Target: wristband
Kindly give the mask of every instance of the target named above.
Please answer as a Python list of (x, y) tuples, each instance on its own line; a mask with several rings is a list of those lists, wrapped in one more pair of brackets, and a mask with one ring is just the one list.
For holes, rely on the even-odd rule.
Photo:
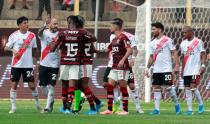
[(205, 64), (202, 64), (201, 67), (205, 68), (206, 67)]

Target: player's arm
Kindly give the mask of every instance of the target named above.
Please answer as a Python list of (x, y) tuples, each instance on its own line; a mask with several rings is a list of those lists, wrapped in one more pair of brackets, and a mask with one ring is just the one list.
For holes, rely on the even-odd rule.
[(123, 67), (125, 60), (129, 58), (128, 57), (132, 54), (132, 48), (128, 47), (126, 49), (126, 53), (124, 57), (122, 58), (118, 64), (118, 67)]
[(132, 49), (132, 58), (130, 62), (130, 66), (133, 66), (135, 62), (135, 58), (137, 57), (138, 51), (136, 46), (135, 45)]
[(18, 54), (18, 52), (13, 48), (14, 44), (14, 41), (13, 36), (10, 36), (7, 43), (4, 48), (4, 51), (11, 51), (16, 57)]
[(206, 56), (205, 52), (203, 52), (205, 51), (201, 52), (201, 67), (200, 72), (202, 75), (205, 71), (205, 68)]
[(145, 76), (149, 78), (151, 74), (151, 67), (153, 64), (154, 63), (153, 54), (151, 54), (148, 60), (147, 67), (145, 70)]
[(175, 50), (170, 51), (172, 52), (172, 58), (174, 65), (174, 72), (177, 73), (179, 72), (179, 59), (178, 52), (179, 51)]
[(59, 34), (58, 33), (58, 37), (55, 42), (54, 42), (50, 44), (51, 50), (51, 52), (53, 52), (58, 48), (61, 43), (64, 36)]
[(41, 37), (43, 36), (43, 33), (45, 29), (46, 29), (48, 24), (49, 24), (50, 20), (49, 18), (44, 24), (38, 31), (38, 36)]

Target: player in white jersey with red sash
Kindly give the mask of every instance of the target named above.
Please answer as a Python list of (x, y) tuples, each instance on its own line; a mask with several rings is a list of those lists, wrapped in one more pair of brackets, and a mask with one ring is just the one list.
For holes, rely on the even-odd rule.
[(175, 104), (175, 108), (176, 114), (180, 114), (180, 106), (177, 97), (176, 93), (175, 88), (173, 85), (173, 78), (172, 71), (173, 73), (172, 66), (172, 58), (175, 65), (174, 70), (177, 73), (179, 70), (179, 62), (177, 52), (173, 43), (172, 39), (164, 35), (163, 36), (164, 27), (161, 23), (157, 22), (152, 24), (152, 34), (154, 38), (150, 44), (150, 57), (148, 61), (147, 69), (146, 69), (145, 73), (147, 77), (150, 77), (150, 73), (149, 71), (151, 66), (154, 65), (153, 72), (152, 81), (154, 96), (154, 102), (155, 106), (154, 110), (149, 114), (155, 115), (160, 114), (160, 106), (162, 86), (166, 86), (166, 87), (169, 92), (170, 96)]
[(27, 30), (29, 29), (28, 22), (28, 18), (27, 18), (23, 16), (17, 19), (17, 24), (19, 28), (20, 29), (16, 31), (9, 36), (8, 42), (5, 47), (5, 51), (12, 51), (13, 53), (12, 61), (11, 76), (11, 88), (10, 92), (11, 110), (10, 109), (9, 113), (15, 113), (16, 111), (16, 98), (17, 94), (16, 92), (18, 83), (21, 76), (21, 74), (23, 78), (23, 82), (29, 82), (29, 87), (32, 91), (32, 94), (35, 100), (36, 107), (40, 112), (41, 110), (41, 108), (39, 103), (38, 92), (35, 85), (34, 81), (33, 60), (32, 53), (32, 49), (37, 47), (35, 34)]
[(182, 67), (182, 75), (184, 79), (185, 91), (187, 104), (188, 106), (188, 110), (186, 114), (188, 115), (192, 115), (193, 114), (192, 103), (192, 93), (194, 92), (195, 97), (199, 105), (198, 113), (200, 114), (204, 112), (204, 108), (202, 99), (199, 91), (197, 87), (199, 85), (200, 81), (200, 76), (204, 73), (205, 69), (205, 50), (203, 46), (203, 42), (199, 39), (195, 37), (194, 36), (193, 30), (191, 27), (187, 26), (185, 26), (183, 30), (184, 36), (184, 42), (183, 40), (180, 46), (181, 51), (183, 60)]
[(48, 20), (47, 25), (46, 25), (39, 29), (38, 34), (41, 41), (41, 54), (40, 61), (39, 78), (40, 82), (39, 84), (42, 88), (44, 91), (45, 96), (47, 97), (47, 101), (46, 106), (44, 110), (45, 113), (52, 112), (54, 100), (54, 86), (56, 85), (56, 81), (58, 76), (59, 68), (59, 63), (60, 59), (59, 57), (59, 53), (58, 49), (53, 52), (51, 52), (50, 46), (54, 41), (55, 43), (58, 33), (58, 23), (57, 19), (51, 18), (53, 19)]

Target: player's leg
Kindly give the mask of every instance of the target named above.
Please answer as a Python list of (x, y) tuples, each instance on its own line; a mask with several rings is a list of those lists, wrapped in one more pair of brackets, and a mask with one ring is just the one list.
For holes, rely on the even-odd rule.
[(80, 107), (80, 101), (82, 100), (81, 93), (81, 89), (82, 85), (81, 87), (82, 83), (82, 81), (80, 78), (76, 84), (75, 96), (74, 107), (74, 112), (79, 112), (81, 110)]
[[(102, 104), (100, 100), (94, 95), (90, 88), (88, 84), (90, 77), (91, 79), (92, 73), (92, 65), (80, 65), (81, 74), (82, 80), (82, 90), (86, 97), (90, 105), (90, 112), (89, 110), (87, 114), (96, 114), (102, 106)], [(96, 108), (94, 102), (94, 100), (96, 103)]]
[(118, 80), (120, 89), (122, 96), (122, 104), (123, 108), (122, 106), (122, 111), (117, 113), (119, 115), (127, 115), (129, 114), (128, 109), (128, 96), (127, 83), (129, 76), (129, 71), (123, 70), (118, 70)]
[(164, 76), (160, 73), (154, 73), (152, 77), (153, 79), (152, 85), (154, 94), (154, 110), (149, 114), (153, 115), (157, 115), (160, 114), (160, 107), (161, 95), (162, 97), (161, 92), (161, 85), (163, 84), (164, 80)]
[(200, 114), (204, 113), (204, 107), (202, 98), (200, 92), (197, 87), (200, 82), (200, 75), (194, 75), (192, 76), (192, 80), (190, 86), (190, 87), (192, 91), (193, 93), (194, 91), (194, 95), (196, 99), (196, 100), (198, 103), (198, 113)]
[(17, 94), (16, 90), (17, 92), (17, 87), (21, 74), (21, 69), (17, 68), (12, 68), (11, 71), (11, 77), (10, 75), (11, 83), (10, 95), (10, 99), (11, 107), (9, 113), (11, 114), (16, 112), (16, 98)]
[(118, 79), (117, 75), (117, 71), (115, 70), (111, 70), (109, 76), (108, 75), (109, 79), (106, 90), (107, 90), (107, 106), (108, 104), (107, 110), (106, 110), (102, 112), (100, 112), (100, 114), (105, 115), (113, 114), (113, 107), (114, 93), (114, 87), (116, 83), (116, 82)]
[(140, 99), (138, 90), (135, 86), (135, 82), (134, 75), (132, 69), (130, 69), (129, 77), (128, 81), (128, 85), (130, 89), (130, 94), (129, 94), (131, 97), (134, 103), (136, 108), (136, 112), (139, 113), (144, 113), (144, 112), (141, 107), (140, 104)]
[(33, 99), (34, 97), (36, 109), (41, 112), (42, 112), (42, 108), (41, 108), (39, 100), (39, 96), (37, 88), (35, 85), (34, 78), (34, 73), (33, 68), (24, 68), (23, 73), (23, 82), (29, 82), (29, 85), (28, 83), (30, 90), (31, 88)]
[(111, 67), (107, 67), (104, 74), (103, 79), (104, 85), (103, 83), (104, 88), (108, 87), (106, 85), (108, 84), (108, 80), (109, 80), (108, 76), (111, 70)]
[(164, 76), (165, 77), (164, 80), (164, 85), (166, 85), (166, 88), (169, 93), (170, 96), (175, 105), (175, 110), (176, 114), (180, 114), (181, 109), (180, 111), (180, 106), (177, 95), (175, 88), (175, 86), (173, 84), (173, 76), (171, 72), (167, 72), (169, 73), (165, 73)]
[(192, 115), (193, 114), (192, 103), (192, 91), (190, 87), (191, 79), (192, 79), (191, 76), (184, 76), (184, 82), (185, 88), (186, 102), (187, 102), (188, 110), (185, 114), (188, 115)]
[(48, 87), (47, 86), (49, 82), (48, 77), (49, 79), (49, 75), (47, 67), (41, 66), (40, 64), (39, 73), (39, 82), (40, 80), (39, 85), (40, 86), (43, 92), (46, 97), (48, 96)]
[(49, 68), (49, 72), (48, 72), (50, 75), (50, 77), (48, 81), (49, 82), (48, 86), (48, 90), (47, 101), (46, 106), (44, 110), (44, 111), (48, 112), (52, 112), (53, 111), (54, 97), (54, 91), (55, 93), (54, 88), (56, 84), (56, 82), (58, 75), (58, 73), (59, 69), (57, 68)]
[(68, 100), (67, 102), (68, 96), (68, 89), (69, 85), (68, 84), (68, 80), (62, 80), (62, 101), (63, 105), (60, 109), (60, 112), (64, 113), (67, 108), (67, 104)]

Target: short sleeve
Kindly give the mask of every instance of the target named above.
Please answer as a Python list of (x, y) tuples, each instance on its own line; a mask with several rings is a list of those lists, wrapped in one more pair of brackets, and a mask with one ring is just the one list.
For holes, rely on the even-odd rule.
[(110, 44), (115, 37), (115, 34), (111, 34), (110, 37)]
[(203, 41), (200, 40), (199, 43), (199, 47), (198, 45), (199, 48), (200, 53), (201, 52), (205, 52), (205, 50), (204, 46)]
[(185, 41), (182, 41), (181, 45), (180, 43), (180, 48), (181, 54), (184, 54), (183, 42)]
[(175, 50), (175, 46), (173, 40), (171, 39), (170, 38), (168, 42), (169, 48), (171, 51), (174, 50)]
[(132, 48), (137, 46), (137, 42), (135, 36), (134, 36), (130, 38), (131, 46)]
[(149, 47), (150, 55), (153, 55), (155, 51), (155, 49), (153, 43), (154, 42), (150, 42)]
[(37, 44), (36, 35), (33, 39), (33, 43), (32, 48), (37, 48)]
[(12, 35), (9, 36), (8, 41), (6, 45), (8, 47), (11, 49), (13, 48), (15, 42), (13, 33)]

